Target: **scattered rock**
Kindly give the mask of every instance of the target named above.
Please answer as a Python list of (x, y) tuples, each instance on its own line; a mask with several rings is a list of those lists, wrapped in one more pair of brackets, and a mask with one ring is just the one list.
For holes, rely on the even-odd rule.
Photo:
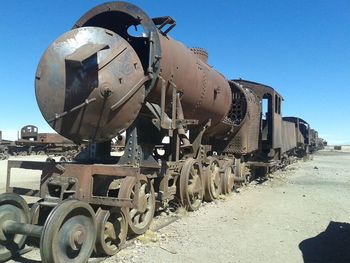
[(136, 238), (139, 242), (143, 244), (147, 244), (151, 242), (157, 242), (159, 238), (158, 237), (157, 233), (151, 230), (147, 230), (144, 234), (139, 236)]
[(179, 207), (176, 212), (179, 217), (187, 217), (188, 215), (188, 211), (183, 207)]
[(161, 249), (166, 251), (172, 254), (177, 254), (177, 250), (176, 252), (175, 250), (171, 248), (168, 248), (161, 246), (158, 247), (161, 248)]

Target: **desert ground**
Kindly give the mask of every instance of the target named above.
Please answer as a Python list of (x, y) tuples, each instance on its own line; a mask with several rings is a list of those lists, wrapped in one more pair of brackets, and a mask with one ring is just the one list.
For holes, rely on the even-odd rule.
[[(144, 235), (128, 241), (125, 248), (115, 256), (104, 260), (105, 263), (118, 262), (236, 262), (244, 263), (279, 262), (331, 263), (350, 262), (350, 147), (345, 147), (340, 151), (334, 151), (331, 146), (311, 156), (309, 160), (301, 160), (271, 175), (269, 180), (260, 182), (255, 181), (228, 196), (223, 196), (220, 200), (210, 203), (204, 203), (198, 211), (188, 213), (181, 209), (176, 213), (163, 213), (157, 216), (151, 229), (155, 229), (157, 223), (179, 217), (177, 221), (157, 231), (150, 230)], [(28, 173), (24, 176), (13, 177), (13, 185), (38, 186), (38, 174)], [(40, 253), (38, 249), (34, 250), (10, 262), (22, 262), (33, 263), (40, 262)], [(6, 172), (6, 161), (0, 161), (0, 187), (4, 192)], [(45, 158), (35, 156), (36, 160)]]

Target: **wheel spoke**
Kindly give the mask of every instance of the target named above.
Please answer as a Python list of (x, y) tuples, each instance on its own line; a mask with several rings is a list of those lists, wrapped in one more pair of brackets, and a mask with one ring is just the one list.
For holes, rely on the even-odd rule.
[(130, 218), (133, 219), (137, 213), (138, 212), (136, 208), (133, 208), (129, 213)]
[[(138, 203), (136, 204), (136, 208), (131, 209), (129, 208), (123, 208), (129, 227), (129, 232), (132, 234), (143, 234), (148, 228), (153, 218), (153, 214), (155, 209), (155, 199), (153, 187), (152, 183), (149, 181), (145, 175), (140, 175), (140, 182), (141, 184), (138, 190)], [(126, 198), (135, 199), (131, 196), (136, 194), (135, 187), (137, 182), (135, 178), (129, 177), (131, 178), (126, 178), (121, 187), (120, 195), (119, 193), (118, 198)], [(133, 187), (133, 191), (129, 190)], [(132, 184), (132, 187), (129, 185)]]
[(142, 184), (139, 191), (139, 197), (141, 195), (145, 195), (146, 193), (146, 184)]
[(141, 214), (137, 214), (133, 219), (133, 221), (135, 224), (139, 224), (140, 222)]
[(190, 210), (197, 210), (200, 206), (203, 195), (201, 179), (201, 164), (197, 161), (192, 158), (188, 158), (185, 162), (181, 170), (180, 181), (180, 199), (183, 206)]
[(100, 256), (109, 256), (113, 255), (117, 253), (121, 246), (126, 240), (127, 224), (124, 216), (121, 211), (112, 208), (111, 210), (99, 210), (96, 215), (97, 227), (97, 236), (95, 248), (95, 252)]
[(108, 238), (112, 239), (116, 239), (117, 237), (115, 232), (114, 225), (110, 222), (106, 222), (105, 227), (105, 234)]

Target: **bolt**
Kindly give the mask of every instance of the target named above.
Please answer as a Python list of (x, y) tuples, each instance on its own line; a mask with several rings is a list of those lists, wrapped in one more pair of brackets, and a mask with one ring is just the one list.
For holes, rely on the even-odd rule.
[(104, 98), (108, 98), (113, 93), (112, 91), (111, 84), (109, 83), (103, 83), (100, 88), (100, 91), (102, 95)]

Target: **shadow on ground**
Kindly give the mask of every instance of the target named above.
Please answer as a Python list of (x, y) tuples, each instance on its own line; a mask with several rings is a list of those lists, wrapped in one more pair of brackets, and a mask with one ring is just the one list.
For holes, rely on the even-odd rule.
[(303, 241), (299, 244), (299, 249), (302, 251), (303, 257), (305, 263), (338, 263), (350, 263), (350, 224), (346, 223), (335, 222), (331, 221), (328, 226), (326, 230), (318, 235), (312, 238), (307, 239)]
[(29, 259), (25, 258), (21, 256), (13, 259), (20, 263), (41, 263), (41, 261)]

